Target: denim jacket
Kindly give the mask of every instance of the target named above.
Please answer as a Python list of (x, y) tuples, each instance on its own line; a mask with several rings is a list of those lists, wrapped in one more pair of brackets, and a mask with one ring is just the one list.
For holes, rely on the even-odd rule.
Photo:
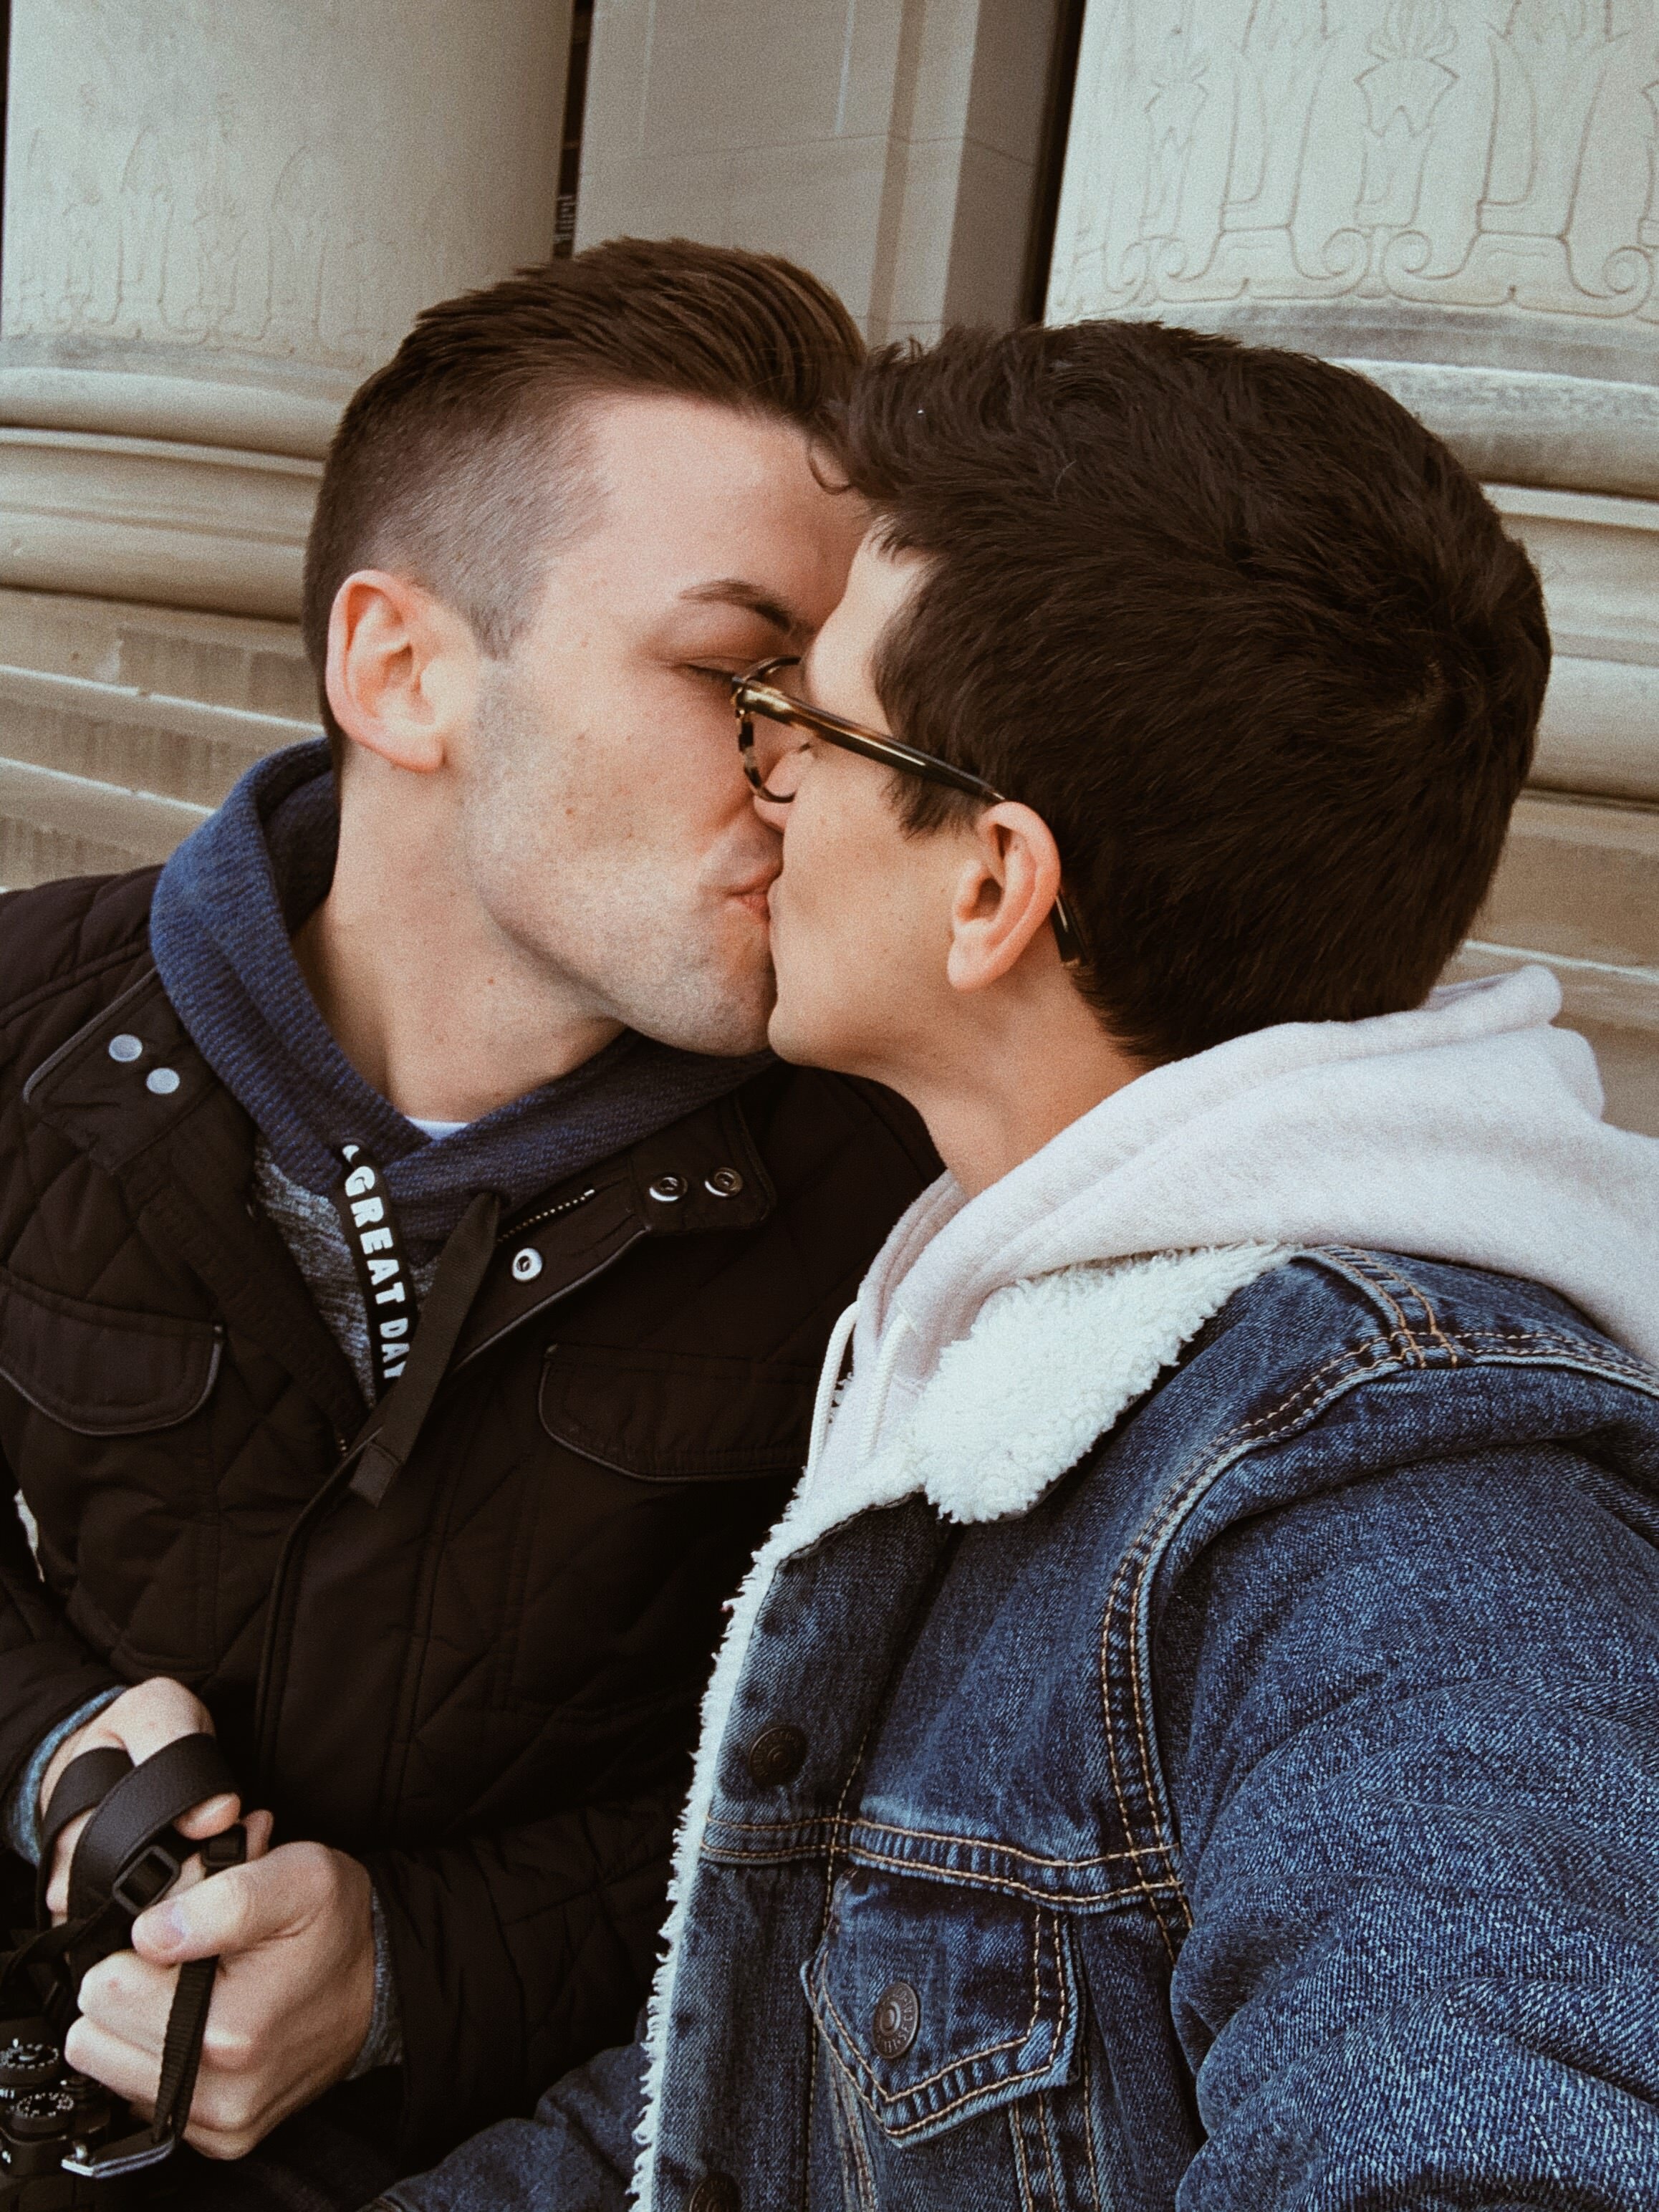
[[(1080, 1454), (954, 1491), (947, 1453), (921, 1454), (855, 1498), (793, 1507), (744, 1588), (712, 1688), (649, 2032), (554, 2086), (532, 2120), (503, 2123), (386, 2200), (409, 2212), (622, 2212), (634, 2185), (648, 2212), (1348, 2212), (1456, 2206), (1659, 2206), (1659, 1376), (1539, 1285), (1469, 1268), (1328, 1248), (1211, 1275), (1183, 1313), (1172, 1259), (1102, 1272), (1098, 1362), (1121, 1368), (1120, 1402)], [(976, 1388), (1018, 1395), (982, 1346)]]

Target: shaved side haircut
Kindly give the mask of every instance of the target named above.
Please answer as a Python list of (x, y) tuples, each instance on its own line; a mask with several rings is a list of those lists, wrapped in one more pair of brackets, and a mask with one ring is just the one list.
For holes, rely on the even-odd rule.
[(595, 488), (583, 480), (580, 409), (592, 398), (627, 394), (691, 398), (797, 424), (811, 436), (830, 437), (865, 352), (858, 329), (836, 295), (805, 270), (780, 258), (678, 240), (654, 241), (621, 238), (424, 310), (392, 360), (364, 382), (346, 409), (326, 461), (305, 558), (302, 630), (337, 772), (346, 745), (326, 701), (325, 677), (330, 614), (340, 585), (356, 570), (376, 567), (410, 578), (465, 618), (483, 650), (496, 659), (508, 654), (532, 617), (550, 554), (592, 509)]

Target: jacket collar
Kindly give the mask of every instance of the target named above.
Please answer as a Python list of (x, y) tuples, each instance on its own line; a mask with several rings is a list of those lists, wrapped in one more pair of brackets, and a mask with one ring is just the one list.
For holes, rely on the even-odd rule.
[[(343, 1439), (356, 1431), (365, 1411), (353, 1376), (276, 1232), (246, 1205), (254, 1141), (252, 1123), (192, 1042), (153, 968), (149, 968), (36, 1069), (23, 1086), (25, 1103), (121, 1184), (140, 1221), (199, 1274), (234, 1326), (252, 1337), (307, 1389)], [(775, 1193), (732, 1091), (586, 1170), (556, 1182), (519, 1210), (505, 1227), (456, 1349), (451, 1371), (605, 1270), (641, 1239), (752, 1228), (773, 1211)]]

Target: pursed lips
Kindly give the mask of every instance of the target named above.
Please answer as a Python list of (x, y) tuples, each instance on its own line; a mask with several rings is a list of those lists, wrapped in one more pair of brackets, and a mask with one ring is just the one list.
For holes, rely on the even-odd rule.
[(769, 869), (753, 878), (745, 884), (734, 887), (726, 894), (733, 902), (744, 908), (763, 923), (769, 920), (769, 895), (779, 872), (775, 869)]

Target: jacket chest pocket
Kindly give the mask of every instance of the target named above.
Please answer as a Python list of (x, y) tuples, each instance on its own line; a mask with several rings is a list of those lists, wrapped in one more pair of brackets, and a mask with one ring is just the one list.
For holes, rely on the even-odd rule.
[(826, 1938), (802, 1975), (817, 2025), (860, 2105), (886, 2141), (896, 2147), (929, 2141), (972, 2118), (1069, 2082), (1079, 2041), (1077, 1975), (1065, 1916), (988, 1889), (889, 1875), (854, 1868), (836, 1883)]
[(805, 1462), (817, 1371), (814, 1366), (698, 1353), (554, 1344), (545, 1355), (538, 1406), (542, 1426), (555, 1441), (600, 1466), (646, 1482), (718, 1482), (798, 1473)]
[(0, 1377), (4, 1439), (36, 1523), (36, 1560), (75, 1629), (103, 1656), (125, 1670), (191, 1674), (212, 1664), (211, 1469), (201, 1430), (178, 1433), (210, 1401), (220, 1369), (223, 1335), (213, 1323), (96, 1306), (29, 1285), (0, 1268)]
[(181, 1424), (204, 1404), (213, 1388), (221, 1357), (222, 1332), (210, 1322), (132, 1314), (82, 1303), (28, 1285), (0, 1268), (0, 1376), (31, 1406), (76, 1435), (94, 1437), (130, 1437)]

